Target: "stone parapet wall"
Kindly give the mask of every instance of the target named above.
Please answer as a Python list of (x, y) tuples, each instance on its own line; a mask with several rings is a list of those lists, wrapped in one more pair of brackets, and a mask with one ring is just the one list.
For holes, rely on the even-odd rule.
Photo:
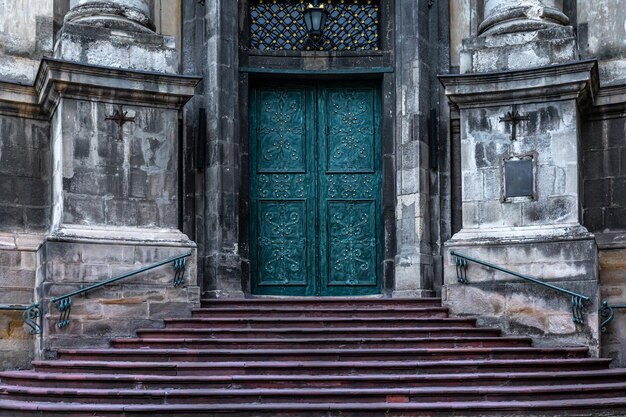
[[(448, 242), (445, 265), (444, 304), (449, 307), (454, 315), (476, 317), (481, 325), (501, 327), (507, 335), (531, 336), (537, 345), (588, 345), (593, 356), (599, 355), (597, 261), (593, 237), (581, 240), (524, 243), (492, 244), (479, 246), (457, 242)], [(456, 277), (455, 258), (450, 255), (450, 250), (494, 264), (519, 273), (532, 276), (546, 282), (590, 297), (583, 310), (584, 324), (578, 325), (573, 322), (571, 297), (507, 274), (470, 262), (467, 269), (468, 284), (458, 283)]]
[[(165, 317), (189, 317), (192, 307), (199, 307), (200, 293), (196, 280), (196, 253), (194, 245), (166, 245), (83, 243), (60, 241), (48, 241), (42, 249), (44, 259), (44, 279), (39, 291), (45, 313), (43, 336), (40, 341), (42, 353), (50, 357), (57, 348), (100, 347), (108, 346), (110, 337), (132, 337), (137, 328), (163, 327), (161, 319)], [(51, 299), (102, 281), (128, 273), (190, 251), (194, 252), (191, 258), (187, 258), (184, 285), (173, 288), (174, 269), (171, 263), (72, 298), (71, 322), (67, 327), (60, 329), (56, 326), (61, 313), (51, 303)]]

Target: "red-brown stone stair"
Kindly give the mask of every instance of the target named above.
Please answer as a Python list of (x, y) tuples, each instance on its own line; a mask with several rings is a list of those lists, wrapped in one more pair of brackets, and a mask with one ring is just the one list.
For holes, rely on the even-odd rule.
[(163, 329), (140, 329), (136, 337), (112, 339), (110, 349), (61, 349), (58, 360), (35, 361), (33, 371), (12, 371), (0, 373), (0, 416), (177, 416), (362, 416), (615, 416), (626, 415), (626, 369), (609, 369), (610, 360), (589, 358), (586, 347), (534, 347), (528, 337), (503, 337), (497, 329), (477, 328), (475, 320), (450, 318), (438, 299), (400, 300), (364, 298), (307, 299), (208, 300), (188, 319), (165, 319)]

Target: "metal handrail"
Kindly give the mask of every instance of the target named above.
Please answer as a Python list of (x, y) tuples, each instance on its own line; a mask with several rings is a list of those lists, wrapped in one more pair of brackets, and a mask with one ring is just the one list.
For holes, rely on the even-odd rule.
[(61, 314), (56, 327), (63, 328), (69, 325), (70, 321), (69, 317), (71, 312), (72, 302), (72, 297), (100, 288), (107, 285), (167, 264), (173, 263), (174, 272), (173, 285), (175, 287), (182, 285), (184, 281), (184, 277), (186, 258), (192, 256), (191, 251), (139, 269), (89, 286), (60, 296), (52, 299), (52, 303), (56, 304), (57, 309)]
[(572, 304), (572, 314), (574, 323), (580, 324), (584, 324), (584, 319), (583, 312), (584, 302), (590, 301), (590, 298), (586, 296), (550, 283), (544, 282), (539, 279), (510, 270), (484, 261), (451, 251), (450, 255), (455, 257), (456, 272), (458, 282), (462, 284), (468, 284), (467, 275), (467, 271), (468, 261), (476, 263), (517, 277), (527, 281), (571, 296)]
[(23, 311), (21, 318), (24, 323), (30, 328), (29, 333), (33, 335), (37, 334), (41, 334), (42, 330), (40, 325), (37, 319), (42, 316), (41, 308), (39, 303), (34, 303), (30, 305), (0, 305), (0, 311)]
[(605, 318), (600, 325), (601, 332), (604, 333), (607, 331), (607, 324), (613, 320), (614, 316), (614, 309), (626, 309), (626, 304), (612, 305), (608, 305), (608, 301), (604, 300), (600, 309), (599, 308), (599, 313), (601, 317)]

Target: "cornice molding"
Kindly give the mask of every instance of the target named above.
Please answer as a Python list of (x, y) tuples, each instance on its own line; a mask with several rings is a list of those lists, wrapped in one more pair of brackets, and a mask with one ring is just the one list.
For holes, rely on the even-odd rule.
[(0, 81), (0, 114), (28, 118), (49, 119), (61, 97), (137, 105), (178, 109), (194, 96), (196, 88), (202, 77), (174, 75), (141, 71), (127, 70), (83, 64), (48, 58), (44, 58), (41, 63), (33, 85), (28, 85), (12, 82)]
[(613, 118), (619, 118), (626, 117), (626, 84), (620, 85), (603, 86), (599, 91), (589, 116), (589, 120), (601, 120)]
[(38, 95), (38, 100), (45, 112), (50, 113), (56, 105), (60, 97), (65, 97), (95, 101), (107, 101), (156, 107), (179, 108), (194, 96), (195, 88), (202, 78), (141, 71), (135, 71), (90, 65), (46, 58), (42, 61), (36, 77), (34, 85)]
[(588, 60), (564, 64), (521, 70), (490, 73), (478, 73), (454, 75), (440, 75), (438, 78), (445, 88), (445, 93), (449, 100), (460, 108), (469, 108), (561, 100), (575, 99), (577, 100), (594, 99), (599, 89), (599, 80), (597, 60)]
[(32, 85), (29, 85), (6, 81), (0, 81), (0, 115), (14, 116), (22, 118), (47, 119), (47, 117), (43, 112), (41, 107), (38, 102), (38, 97)]

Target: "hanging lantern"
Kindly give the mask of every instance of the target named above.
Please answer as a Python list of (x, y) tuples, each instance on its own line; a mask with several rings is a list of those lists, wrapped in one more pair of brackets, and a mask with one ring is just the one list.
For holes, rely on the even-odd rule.
[(323, 5), (314, 6), (313, 4), (308, 4), (303, 14), (304, 21), (308, 35), (314, 37), (318, 37), (322, 35), (325, 28), (328, 15), (327, 11)]

